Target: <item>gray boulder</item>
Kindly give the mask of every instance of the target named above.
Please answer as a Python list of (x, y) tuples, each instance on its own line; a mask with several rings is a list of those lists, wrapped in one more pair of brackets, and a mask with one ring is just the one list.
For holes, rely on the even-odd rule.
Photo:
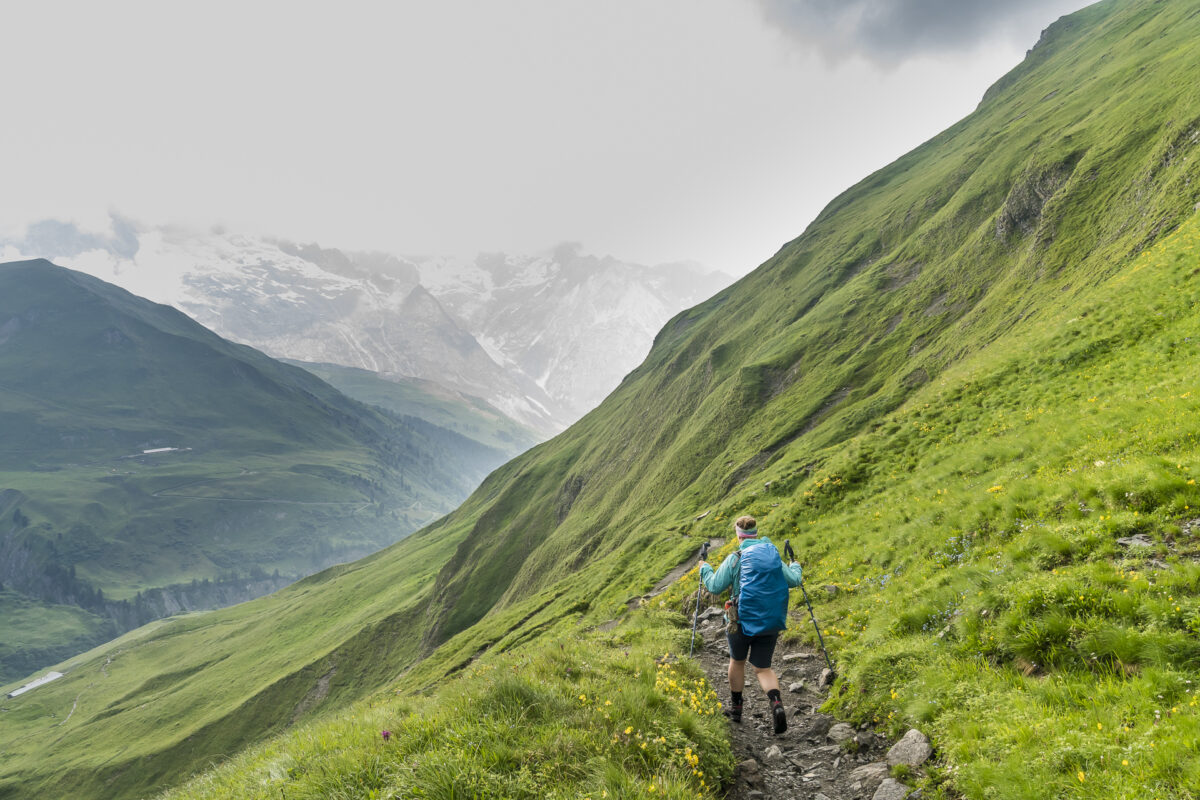
[(810, 731), (811, 735), (818, 736), (823, 736), (828, 733), (834, 723), (833, 718), (828, 715), (816, 712), (814, 706), (814, 711), (811, 716)]
[(861, 784), (863, 793), (868, 795), (872, 794), (886, 778), (891, 777), (888, 765), (882, 762), (877, 762), (858, 767), (850, 773), (849, 780), (851, 784)]
[(755, 759), (748, 759), (738, 764), (737, 769), (737, 776), (748, 784), (752, 786), (758, 785), (761, 781), (760, 767), (758, 763)]
[(917, 729), (910, 729), (887, 753), (887, 763), (892, 766), (903, 764), (912, 767), (918, 767), (925, 763), (932, 755), (932, 748), (927, 737)]
[(905, 800), (908, 796), (910, 790), (909, 787), (890, 777), (883, 780), (872, 797), (872, 800)]
[(855, 734), (854, 728), (846, 723), (837, 723), (830, 728), (827, 734), (827, 738), (831, 741), (836, 743), (840, 743), (852, 738)]

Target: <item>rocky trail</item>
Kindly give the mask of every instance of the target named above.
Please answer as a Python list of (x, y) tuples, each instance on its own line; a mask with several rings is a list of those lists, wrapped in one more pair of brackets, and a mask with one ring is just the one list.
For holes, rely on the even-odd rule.
[[(773, 659), (789, 721), (788, 731), (778, 736), (773, 734), (768, 700), (747, 664), (742, 723), (730, 723), (734, 752), (739, 762), (734, 783), (727, 793), (727, 800), (917, 800), (922, 794), (891, 776), (891, 765), (906, 764), (914, 776), (932, 753), (927, 739), (914, 729), (895, 745), (866, 728), (859, 730), (817, 710), (827, 698), (828, 687), (822, 684), (826, 665), (822, 655), (780, 643)], [(721, 609), (714, 606), (702, 612), (696, 639), (697, 654), (724, 707), (729, 707), (728, 655)], [(808, 620), (792, 616), (791, 625), (810, 624)]]

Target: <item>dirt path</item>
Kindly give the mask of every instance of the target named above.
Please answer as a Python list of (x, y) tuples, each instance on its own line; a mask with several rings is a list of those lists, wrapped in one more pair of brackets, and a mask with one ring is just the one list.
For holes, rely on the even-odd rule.
[[(789, 717), (789, 729), (779, 737), (773, 734), (768, 700), (748, 667), (742, 723), (730, 723), (735, 755), (739, 763), (735, 782), (726, 796), (730, 800), (916, 800), (920, 795), (890, 778), (887, 759), (891, 743), (868, 730), (858, 730), (816, 710), (825, 701), (827, 689), (819, 685), (821, 674), (826, 665), (821, 654), (782, 644), (775, 654), (773, 662)], [(712, 615), (700, 625), (696, 640), (697, 654), (726, 709), (730, 702), (727, 672), (728, 654), (721, 611), (714, 606), (702, 613)], [(812, 624), (807, 620), (792, 616), (788, 625)]]
[[(644, 596), (643, 600), (647, 600), (662, 593), (680, 577), (696, 566), (696, 558), (694, 554), (689, 554), (686, 560), (682, 562), (655, 585), (651, 590), (649, 594)], [(713, 538), (708, 541), (708, 546), (715, 550), (725, 543), (725, 539)]]

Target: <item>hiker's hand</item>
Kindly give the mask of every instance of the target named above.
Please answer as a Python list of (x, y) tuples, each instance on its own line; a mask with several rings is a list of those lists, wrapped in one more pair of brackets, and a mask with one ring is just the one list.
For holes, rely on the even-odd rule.
[(799, 568), (800, 566), (798, 562), (794, 560), (788, 565), (793, 568)]
[(701, 560), (698, 565), (702, 568), (705, 566), (710, 566), (711, 569), (711, 566), (705, 560)]

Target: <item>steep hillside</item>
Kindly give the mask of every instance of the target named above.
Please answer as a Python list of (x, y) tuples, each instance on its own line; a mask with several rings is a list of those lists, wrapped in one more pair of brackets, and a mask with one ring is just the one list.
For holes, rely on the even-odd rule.
[[(858, 721), (922, 726), (933, 734), (941, 762), (928, 779), (929, 796), (1114, 796), (1195, 796), (1197, 662), (1192, 624), (1198, 597), (1190, 507), (1198, 505), (1194, 360), (1198, 266), (1193, 212), (1200, 190), (1198, 98), (1200, 14), (1189, 1), (1100, 2), (1051, 26), (1023, 64), (993, 87), (975, 114), (835, 199), (805, 233), (743, 281), (668, 323), (648, 357), (601, 406), (563, 434), (496, 470), (459, 510), (382, 554), (235, 610), (177, 621), (66, 665), (68, 676), (9, 706), (4, 784), (133, 796), (320, 708), (307, 694), (343, 701), (390, 682), (416, 692), (487, 658), (518, 670), (545, 641), (623, 616), (655, 583), (744, 510), (799, 545), (810, 581), (844, 587), (817, 609), (844, 672), (829, 706)], [(279, 643), (267, 665), (219, 639), (251, 634), (268, 617)], [(97, 746), (46, 757), (51, 741), (71, 732)], [(497, 768), (464, 746), (462, 769)], [(351, 755), (333, 774), (381, 762)], [(74, 702), (77, 710), (61, 732), (48, 726)], [(138, 731), (115, 747), (105, 736), (118, 729)], [(203, 714), (179, 714), (194, 697), (204, 697)]]
[[(15, 678), (166, 613), (235, 603), (279, 588), (292, 579), (394, 542), (462, 499), (501, 458), (502, 453), (415, 418), (388, 415), (349, 399), (308, 373), (273, 361), (254, 350), (222, 340), (172, 308), (150, 303), (88, 276), (41, 262), (0, 264), (0, 582), (12, 592), (2, 595), (1, 675)], [(64, 628), (51, 638), (42, 622), (56, 615)]]

